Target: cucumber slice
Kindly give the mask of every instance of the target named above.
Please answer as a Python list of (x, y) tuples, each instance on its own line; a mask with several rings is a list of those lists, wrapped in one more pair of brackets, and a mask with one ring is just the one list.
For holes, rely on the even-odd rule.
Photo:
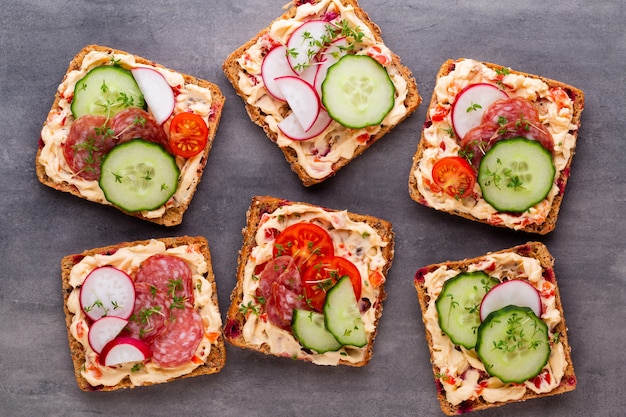
[(556, 171), (551, 153), (540, 144), (540, 142), (521, 137), (498, 141), (484, 156), (480, 163), (477, 179), (483, 194), (483, 198), (499, 212), (523, 212), (545, 199), (552, 187)]
[(75, 84), (74, 97), (71, 106), (71, 110), (75, 119), (87, 114), (111, 117), (123, 109), (130, 107), (144, 108), (145, 102), (142, 93), (131, 72), (123, 68), (115, 66), (100, 66), (92, 69), (81, 79)]
[(366, 55), (345, 55), (329, 68), (325, 79), (322, 84), (322, 102), (331, 118), (346, 127), (356, 129), (379, 124), (394, 106), (395, 88), (385, 68), (374, 59)]
[(480, 326), (478, 330), (478, 340), (476, 346), (476, 351), (486, 370), (490, 375), (498, 377), (505, 383), (521, 383), (539, 374), (548, 361), (550, 353), (550, 346), (547, 325), (533, 313), (530, 308), (511, 305), (490, 313)]
[(352, 284), (348, 276), (344, 276), (328, 291), (325, 303), (323, 309), (326, 327), (340, 344), (361, 347), (367, 344), (367, 337)]
[(106, 155), (102, 163), (99, 185), (108, 201), (122, 209), (131, 212), (156, 209), (166, 203), (176, 190), (178, 181), (179, 171), (173, 156), (166, 151), (161, 145), (140, 139), (134, 139), (115, 147)]
[(332, 334), (326, 329), (324, 315), (320, 313), (312, 311), (298, 309), (294, 309), (292, 321), (292, 330), (295, 337), (303, 347), (313, 350), (318, 353), (324, 353), (328, 351), (336, 351), (342, 346)]
[(482, 271), (463, 272), (445, 281), (441, 292), (435, 302), (438, 314), (440, 327), (445, 334), (449, 336), (454, 344), (463, 346), (469, 350), (475, 347), (477, 339), (477, 330), (480, 324), (480, 305), (483, 298), (488, 291), (499, 283), (497, 279), (490, 277)]

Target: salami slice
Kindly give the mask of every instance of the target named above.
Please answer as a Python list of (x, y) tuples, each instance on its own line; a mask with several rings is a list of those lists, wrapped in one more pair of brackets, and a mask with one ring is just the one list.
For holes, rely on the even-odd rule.
[(64, 157), (71, 170), (78, 176), (87, 180), (98, 180), (100, 175), (101, 163), (103, 158), (116, 144), (116, 140), (114, 136), (108, 133), (107, 129), (109, 126), (105, 117), (101, 116), (85, 115), (75, 120), (72, 124), (67, 139), (63, 145), (63, 151)]
[(269, 321), (279, 327), (286, 329), (290, 328), (294, 308), (306, 308), (306, 303), (303, 296), (304, 292), (299, 271), (295, 262), (291, 256), (279, 256), (268, 262), (265, 267), (259, 278), (259, 284), (258, 295), (265, 299), (265, 309)]
[(139, 108), (128, 108), (116, 114), (111, 121), (111, 126), (115, 134), (118, 139), (119, 143), (123, 143), (135, 138), (141, 138), (147, 141), (157, 143), (163, 145), (168, 152), (170, 150), (167, 136), (163, 128), (159, 125), (151, 114)]
[(179, 366), (191, 360), (203, 336), (204, 330), (202, 318), (196, 310), (190, 307), (181, 309), (177, 308), (170, 309), (164, 332), (153, 340), (151, 346), (153, 355), (152, 360), (162, 367), (169, 368)]
[(511, 97), (513, 98), (502, 99), (495, 102), (490, 106), (488, 108), (483, 115), (482, 120), (483, 124), (488, 123), (498, 125), (519, 122), (517, 121), (528, 122), (534, 124), (539, 124), (540, 122), (538, 111), (531, 102), (519, 97)]
[(484, 154), (498, 141), (515, 137), (523, 137), (541, 142), (542, 146), (553, 153), (554, 147), (554, 141), (549, 131), (540, 123), (538, 111), (531, 102), (519, 97), (497, 100), (486, 110), (483, 116), (481, 125), (475, 127), (467, 132), (460, 145), (466, 156), (470, 157), (472, 165), (477, 169)]
[(194, 303), (194, 298), (192, 276), (192, 272), (187, 263), (182, 259), (175, 256), (163, 254), (157, 254), (148, 258), (141, 263), (136, 275), (136, 283), (145, 283), (153, 286), (168, 296), (170, 302), (178, 303), (185, 302), (192, 304)]
[(128, 327), (131, 336), (145, 341), (149, 343), (156, 337), (163, 333), (165, 329), (165, 320), (169, 313), (168, 303), (165, 294), (149, 284), (148, 283), (135, 283), (135, 306), (127, 327)]
[(497, 138), (499, 126), (492, 124), (482, 124), (469, 130), (465, 135), (460, 145), (463, 151), (470, 161), (473, 166), (478, 169), (480, 161), (486, 152), (492, 145), (493, 141)]

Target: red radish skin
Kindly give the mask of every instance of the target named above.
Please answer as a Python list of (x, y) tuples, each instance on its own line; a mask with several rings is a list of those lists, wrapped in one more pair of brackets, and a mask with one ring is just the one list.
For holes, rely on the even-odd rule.
[(132, 74), (140, 89), (148, 106), (148, 109), (152, 114), (159, 125), (163, 124), (170, 117), (174, 110), (175, 106), (175, 99), (173, 91), (171, 87), (163, 75), (154, 69), (145, 67), (139, 67), (131, 69)]
[(128, 320), (112, 316), (106, 316), (97, 320), (89, 327), (88, 340), (91, 347), (96, 353), (101, 353), (104, 346), (112, 340), (115, 339), (126, 326), (128, 324)]
[(261, 75), (266, 89), (270, 95), (279, 100), (286, 101), (284, 96), (277, 86), (276, 87), (275, 79), (284, 76), (297, 75), (290, 65), (287, 59), (287, 51), (285, 46), (279, 45), (268, 52), (264, 58), (261, 67)]
[(133, 312), (135, 300), (135, 291), (132, 279), (124, 272), (112, 266), (103, 266), (95, 269), (86, 277), (80, 289), (79, 299), (81, 308), (87, 317), (94, 321), (105, 316), (113, 316), (128, 319)]
[(473, 128), (481, 124), (483, 114), (491, 104), (498, 100), (508, 98), (507, 94), (495, 85), (484, 83), (478, 83), (476, 84), (471, 84), (460, 91), (457, 95), (451, 110), (451, 119), (454, 131), (458, 139), (462, 140), (466, 133)]
[(314, 89), (310, 84), (298, 77), (294, 76), (278, 77), (275, 81), (279, 89), (283, 94), (289, 106), (305, 132), (310, 130), (313, 126), (319, 115), (321, 107), (320, 99)]
[(278, 124), (278, 128), (284, 135), (293, 140), (301, 141), (311, 139), (321, 134), (330, 124), (332, 120), (325, 110), (321, 110), (313, 126), (307, 131), (303, 129), (296, 117), (293, 113), (288, 116)]
[(491, 312), (498, 310), (509, 305), (514, 305), (520, 307), (527, 307), (531, 308), (537, 317), (541, 317), (542, 311), (542, 305), (541, 298), (539, 293), (532, 284), (521, 280), (510, 280), (501, 283), (495, 286), (484, 296), (480, 306), (480, 318), (482, 322)]
[(321, 49), (323, 37), (327, 35), (328, 22), (324, 20), (311, 20), (303, 24), (294, 31), (290, 36), (287, 42), (287, 49), (289, 52), (287, 58), (291, 67), (298, 73), (300, 73), (309, 66), (313, 59)]
[(111, 341), (104, 347), (100, 356), (100, 361), (103, 366), (112, 366), (130, 362), (134, 362), (143, 361), (151, 357), (152, 353), (150, 347), (144, 342), (136, 338), (122, 336), (114, 339)]

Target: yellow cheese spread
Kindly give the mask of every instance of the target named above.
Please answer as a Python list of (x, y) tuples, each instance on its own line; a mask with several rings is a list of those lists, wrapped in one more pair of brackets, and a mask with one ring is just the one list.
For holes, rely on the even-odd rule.
[[(255, 268), (272, 259), (272, 255), (275, 239), (273, 229), (280, 231), (293, 224), (303, 222), (311, 222), (327, 230), (333, 241), (335, 255), (349, 259), (359, 270), (362, 283), (361, 299), (366, 299), (370, 302), (367, 310), (361, 313), (367, 336), (375, 331), (376, 319), (376, 307), (381, 287), (369, 282), (370, 274), (376, 272), (381, 273), (386, 263), (382, 249), (390, 243), (383, 240), (376, 230), (364, 222), (356, 222), (350, 219), (346, 211), (334, 212), (305, 205), (294, 204), (280, 207), (272, 213), (263, 215), (260, 226), (255, 237), (256, 243), (246, 264), (243, 285), (243, 305), (256, 304), (255, 293), (259, 285), (259, 280), (254, 277)], [(250, 314), (243, 328), (243, 337), (246, 343), (255, 347), (268, 346), (272, 354), (311, 361), (323, 365), (337, 365), (340, 360), (355, 363), (365, 359), (366, 347), (361, 348), (345, 346), (336, 351), (317, 354), (305, 351), (291, 333), (272, 324), (260, 314)]]
[(474, 349), (469, 350), (455, 345), (439, 326), (439, 320), (435, 302), (442, 289), (444, 282), (457, 275), (460, 271), (442, 266), (436, 270), (424, 275), (424, 285), (430, 300), (424, 319), (427, 330), (432, 339), (433, 364), (439, 371), (438, 377), (445, 392), (447, 400), (453, 405), (457, 405), (466, 400), (473, 400), (479, 397), (488, 402), (500, 402), (519, 399), (529, 390), (539, 394), (549, 392), (559, 386), (567, 365), (563, 345), (555, 341), (554, 327), (561, 321), (561, 315), (555, 304), (554, 285), (543, 277), (541, 265), (538, 260), (512, 253), (487, 255), (480, 263), (469, 265), (467, 272), (485, 271), (488, 275), (502, 281), (505, 277), (512, 278), (525, 279), (537, 289), (540, 295), (543, 308), (541, 319), (547, 324), (551, 343), (551, 351), (548, 362), (541, 373), (550, 376), (517, 384), (511, 383), (505, 384), (496, 377), (489, 377), (486, 372)]
[[(69, 72), (58, 88), (60, 99), (57, 106), (52, 109), (45, 122), (41, 134), (42, 146), (39, 162), (45, 169), (46, 175), (52, 180), (58, 183), (67, 183), (74, 187), (86, 199), (103, 204), (109, 204), (98, 184), (98, 180), (86, 180), (75, 174), (66, 162), (63, 153), (63, 144), (67, 139), (73, 120), (71, 108), (71, 101), (76, 83), (95, 67), (111, 64), (114, 58), (116, 64), (126, 69), (141, 67), (150, 67), (164, 76), (168, 83), (177, 93), (175, 97), (175, 109), (169, 120), (164, 123), (164, 129), (168, 133), (170, 120), (178, 113), (190, 111), (201, 116), (207, 124), (211, 113), (212, 96), (210, 90), (193, 84), (186, 84), (183, 75), (167, 69), (138, 63), (131, 54), (111, 54), (99, 51), (90, 51), (84, 58), (80, 68)], [(204, 154), (200, 154), (188, 159), (177, 157), (176, 161), (180, 171), (177, 191), (164, 206), (154, 210), (142, 212), (143, 217), (156, 218), (163, 216), (166, 208), (188, 204), (198, 181), (197, 170)]]
[[(84, 258), (72, 268), (68, 283), (74, 288), (68, 298), (67, 307), (72, 316), (70, 330), (72, 335), (83, 347), (85, 354), (85, 362), (80, 374), (93, 386), (114, 386), (127, 377), (134, 387), (148, 383), (160, 383), (189, 373), (204, 363), (211, 352), (212, 344), (216, 343), (217, 337), (221, 332), (221, 318), (218, 305), (212, 302), (213, 292), (212, 285), (205, 277), (209, 267), (201, 252), (193, 245), (185, 245), (168, 249), (161, 241), (151, 240), (148, 244), (121, 248), (112, 254), (93, 255)], [(161, 368), (149, 361), (139, 367), (137, 363), (130, 363), (113, 366), (104, 366), (98, 363), (96, 354), (92, 349), (88, 341), (89, 321), (80, 307), (79, 295), (80, 287), (89, 273), (97, 267), (109, 265), (117, 268), (132, 276), (146, 258), (158, 253), (171, 255), (185, 260), (191, 269), (194, 294), (194, 306), (201, 316), (204, 327), (203, 337), (195, 353), (193, 360), (174, 368)]]
[[(567, 163), (575, 148), (575, 136), (571, 133), (579, 128), (572, 122), (573, 112), (573, 102), (565, 94), (566, 100), (555, 102), (548, 84), (539, 78), (510, 73), (503, 76), (481, 63), (473, 60), (466, 59), (455, 62), (455, 68), (448, 74), (438, 79), (434, 91), (436, 102), (429, 110), (433, 116), (438, 104), (449, 107), (455, 100), (456, 95), (466, 86), (477, 83), (504, 84), (509, 97), (520, 97), (534, 102), (541, 101), (539, 115), (541, 123), (551, 134), (554, 141), (553, 157), (556, 170), (556, 179), (566, 167)], [(515, 229), (519, 229), (532, 224), (542, 224), (551, 210), (553, 200), (560, 190), (556, 181), (548, 195), (544, 200), (519, 215), (498, 212), (482, 198), (480, 187), (476, 181), (473, 192), (476, 198), (470, 197), (461, 199), (452, 197), (441, 191), (437, 192), (433, 191), (428, 184), (433, 184), (432, 169), (435, 162), (447, 156), (457, 156), (460, 146), (456, 139), (449, 134), (452, 128), (450, 113), (439, 122), (436, 117), (430, 125), (424, 128), (423, 137), (426, 147), (417, 168), (412, 174), (416, 179), (417, 186), (424, 199), (424, 203), (430, 207), (445, 211), (454, 211), (471, 215), (479, 219), (486, 220), (493, 224), (502, 225)]]
[[(358, 18), (352, 5), (343, 5), (340, 0), (321, 0), (314, 4), (308, 3), (298, 5), (294, 18), (277, 20), (269, 27), (269, 32), (259, 38), (237, 61), (241, 69), (239, 73), (238, 87), (247, 98), (247, 104), (258, 107), (270, 130), (276, 134), (278, 146), (291, 148), (296, 152), (298, 161), (309, 176), (316, 179), (321, 179), (333, 174), (333, 165), (342, 158), (350, 159), (360, 147), (364, 146), (369, 138), (379, 132), (383, 126), (394, 125), (406, 115), (408, 110), (404, 104), (408, 91), (406, 81), (395, 67), (391, 65), (392, 53), (383, 43), (377, 41), (367, 25)], [(337, 21), (344, 20), (352, 29), (361, 31), (364, 35), (361, 41), (355, 45), (355, 53), (380, 57), (395, 87), (396, 92), (394, 106), (380, 124), (361, 129), (349, 129), (334, 121), (321, 133), (316, 137), (302, 141), (293, 140), (285, 136), (277, 126), (287, 115), (284, 103), (273, 97), (267, 92), (261, 76), (261, 67), (265, 53), (276, 45), (286, 44), (290, 34), (308, 20), (320, 19), (331, 14), (337, 14)]]

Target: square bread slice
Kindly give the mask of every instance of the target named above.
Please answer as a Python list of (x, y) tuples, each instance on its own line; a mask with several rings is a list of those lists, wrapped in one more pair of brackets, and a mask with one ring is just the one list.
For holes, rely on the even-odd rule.
[[(226, 358), (216, 287), (208, 244), (205, 238), (182, 236), (129, 242), (93, 249), (64, 257), (61, 263), (64, 307), (69, 344), (75, 375), (79, 388), (84, 391), (106, 391), (152, 385), (200, 375), (217, 373), (223, 368)], [(125, 325), (119, 333), (109, 330), (118, 328), (105, 321), (116, 317), (116, 311), (124, 311), (124, 304), (114, 299), (123, 299), (123, 293), (112, 293), (108, 297), (112, 306), (107, 307), (107, 282), (115, 282), (111, 274), (99, 275), (106, 268), (123, 277), (125, 273), (131, 279), (134, 293), (132, 310), (120, 315), (121, 326)], [(108, 365), (104, 365), (118, 342), (123, 346), (140, 346), (147, 359)], [(99, 291), (91, 292), (101, 284)], [(95, 269), (100, 271), (90, 276)]]
[[(218, 127), (225, 99), (217, 85), (201, 79), (169, 69), (147, 59), (122, 51), (99, 45), (88, 45), (73, 58), (63, 79), (57, 90), (51, 109), (43, 126), (36, 158), (36, 172), (40, 182), (48, 186), (100, 204), (111, 205), (132, 216), (162, 225), (169, 226), (180, 224), (201, 179)], [(174, 156), (179, 173), (175, 192), (167, 199), (173, 190), (160, 187), (167, 201), (159, 207), (148, 206), (125, 209), (122, 204), (113, 204), (109, 200), (118, 201), (105, 195), (99, 184), (100, 163), (110, 148), (137, 137), (157, 143), (171, 153), (168, 141), (171, 122), (174, 116), (184, 112), (190, 112), (200, 116), (204, 121), (208, 130), (207, 143), (199, 153), (190, 157)], [(155, 70), (165, 78), (174, 95), (174, 106), (172, 114), (160, 126), (153, 116), (153, 111), (148, 104), (148, 112), (139, 112), (138, 102), (124, 92), (120, 92), (119, 99), (122, 107), (130, 106), (134, 111), (127, 108), (121, 111), (118, 119), (110, 116), (97, 118), (88, 113), (84, 115), (82, 110), (76, 113), (79, 117), (75, 120), (72, 105), (75, 100), (75, 85), (92, 70), (104, 66), (113, 66), (128, 70), (140, 67)], [(98, 82), (103, 90), (109, 89), (106, 78)], [(92, 104), (96, 111), (110, 104)], [(162, 96), (156, 93), (157, 101)]]
[[(440, 68), (417, 150), (414, 156), (408, 184), (411, 198), (422, 205), (479, 222), (531, 233), (546, 234), (554, 229), (570, 172), (584, 105), (584, 95), (581, 90), (561, 82), (507, 68), (500, 65), (468, 59), (447, 60)], [(524, 137), (541, 143), (543, 150), (551, 152), (554, 171), (553, 180), (548, 156), (543, 159), (544, 169), (535, 169), (532, 180), (524, 170), (528, 161), (516, 160), (501, 169), (496, 165), (485, 163), (482, 177), (478, 174), (482, 155), (501, 141), (515, 137)], [(491, 106), (494, 102), (503, 99), (509, 100), (507, 106)], [(459, 178), (452, 180), (442, 177), (456, 171)], [(485, 197), (483, 186), (490, 188), (489, 198)], [(437, 175), (432, 174), (438, 161)], [(513, 142), (508, 140), (509, 151)], [(515, 161), (520, 168), (512, 167)]]
[[(290, 2), (288, 10), (246, 43), (229, 55), (223, 64), (224, 73), (244, 102), (249, 118), (264, 130), (268, 138), (278, 145), (292, 169), (299, 177), (304, 186), (310, 186), (326, 180), (368, 148), (413, 112), (421, 102), (416, 83), (409, 69), (401, 64), (400, 59), (383, 42), (380, 29), (369, 17), (356, 0), (333, 0), (299, 1)], [(325, 77), (326, 68), (322, 62), (331, 63), (343, 53), (370, 56), (383, 65), (393, 84), (395, 92), (393, 107), (380, 121), (372, 119), (363, 127), (348, 123), (335, 114), (336, 121), (329, 117), (323, 105), (313, 127), (300, 127), (294, 131), (290, 122), (296, 120), (290, 106), (277, 90), (274, 79), (286, 74), (313, 86), (320, 101), (332, 100), (321, 94), (321, 84)], [(313, 40), (308, 51), (297, 51), (302, 42), (289, 41), (297, 38), (300, 33), (305, 33)], [(267, 60), (269, 64), (263, 65), (266, 57), (270, 51), (279, 52), (283, 48), (278, 59)], [(299, 61), (306, 54), (314, 57), (312, 63)], [(315, 35), (320, 26), (326, 30), (326, 34)], [(308, 24), (313, 30), (302, 29)], [(296, 94), (300, 100), (306, 94)], [(335, 42), (345, 42), (341, 47)]]
[[(576, 386), (576, 378), (570, 352), (566, 324), (555, 274), (553, 269), (554, 259), (543, 244), (538, 242), (530, 242), (511, 248), (469, 259), (432, 264), (418, 270), (414, 280), (422, 315), (439, 402), (444, 413), (450, 415), (500, 406), (507, 403), (554, 395), (574, 390)], [(464, 307), (464, 302), (451, 291), (444, 291), (444, 284), (463, 273), (483, 273), (494, 280), (481, 281), (480, 287), (489, 282), (481, 291), (474, 287), (475, 296), (468, 298), (466, 319), (463, 325), (474, 331), (475, 337), (485, 331), (478, 327), (482, 312), (483, 322), (488, 322), (490, 311), (503, 312), (509, 304), (533, 306), (547, 327), (547, 341), (549, 345), (547, 363), (535, 365), (541, 369), (529, 370), (538, 374), (525, 380), (505, 383), (499, 377), (491, 376), (488, 369), (495, 374), (494, 368), (484, 364), (476, 349), (455, 344), (447, 333), (442, 330), (442, 316), (456, 307)], [(504, 291), (506, 283), (517, 280), (529, 284), (537, 291), (530, 290), (532, 302), (511, 301), (511, 287)], [(533, 349), (523, 334), (518, 346), (510, 352), (525, 352)], [(435, 303), (441, 297), (449, 297), (453, 300), (449, 311), (443, 304), (440, 310)], [(483, 294), (491, 287), (500, 289), (490, 295), (491, 302), (482, 304)], [(453, 328), (447, 328), (456, 340), (461, 337), (463, 345), (469, 345), (468, 341)], [(528, 368), (529, 359), (514, 366), (517, 370)], [(523, 292), (515, 282), (515, 292)], [(486, 338), (475, 344), (488, 343)], [(546, 346), (544, 342), (536, 342), (540, 346)], [(536, 304), (539, 298), (542, 306)]]
[[(366, 365), (372, 357), (373, 345), (385, 297), (385, 281), (394, 256), (394, 236), (391, 224), (378, 218), (265, 196), (258, 196), (253, 198), (247, 214), (247, 226), (242, 230), (243, 244), (238, 260), (237, 283), (231, 294), (231, 302), (224, 327), (225, 339), (235, 346), (260, 352), (264, 354), (312, 362), (319, 365), (345, 365), (359, 367)], [(340, 332), (336, 315), (332, 314), (329, 305), (345, 307), (348, 312), (355, 314), (348, 322), (350, 327)], [(351, 283), (353, 290), (333, 299), (338, 303), (329, 303), (330, 293), (340, 294), (338, 281), (343, 284)], [(343, 339), (352, 333), (362, 336), (359, 342)], [(299, 323), (295, 316), (299, 313), (303, 319)], [(312, 324), (303, 331), (302, 325)]]

